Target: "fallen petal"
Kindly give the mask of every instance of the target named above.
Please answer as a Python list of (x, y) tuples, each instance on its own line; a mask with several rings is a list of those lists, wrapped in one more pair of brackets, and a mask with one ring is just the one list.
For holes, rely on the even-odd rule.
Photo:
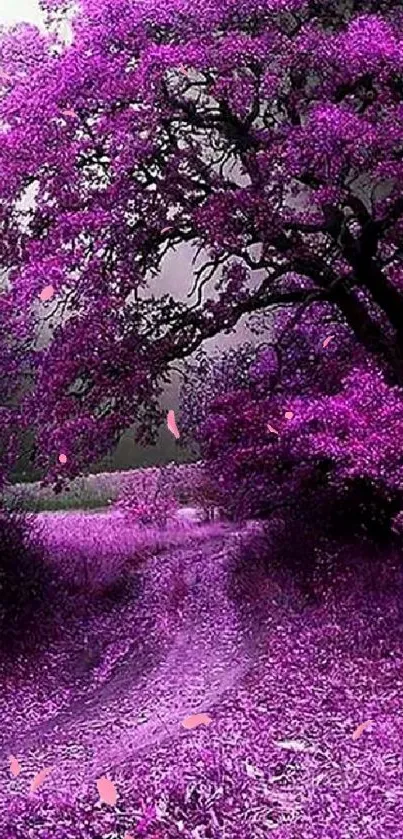
[(10, 756), (9, 758), (10, 762), (10, 771), (13, 777), (18, 777), (21, 771), (21, 767), (18, 761), (14, 756)]
[(32, 781), (30, 788), (31, 793), (35, 792), (44, 782), (48, 776), (49, 776), (53, 769), (53, 767), (49, 767), (41, 770), (35, 775)]
[(285, 413), (285, 417), (287, 420), (291, 420), (293, 418), (294, 414), (292, 411), (286, 411)]
[(203, 713), (199, 713), (201, 714), (190, 715), (182, 722), (182, 726), (187, 730), (191, 730), (201, 725), (205, 725), (207, 726), (213, 721), (209, 715)]
[(97, 780), (97, 787), (101, 802), (102, 802), (111, 806), (115, 806), (117, 801), (117, 793), (116, 788), (113, 782), (108, 779), (104, 776), (103, 776)]
[(368, 720), (364, 722), (358, 725), (358, 726), (355, 730), (352, 735), (352, 740), (355, 741), (359, 739), (359, 738), (365, 730), (369, 727), (370, 727), (373, 722), (372, 720)]
[(64, 109), (60, 111), (64, 116), (78, 117), (76, 116), (78, 116), (76, 112), (73, 109), (69, 108), (68, 109)]
[(48, 285), (43, 288), (39, 296), (42, 302), (46, 302), (50, 300), (54, 295), (54, 288), (52, 285)]
[(167, 426), (168, 428), (175, 437), (177, 439), (180, 437), (179, 432), (177, 427), (175, 418), (175, 414), (173, 410), (168, 411), (167, 420)]
[(270, 432), (278, 435), (279, 432), (269, 423), (268, 422), (267, 427), (268, 431)]
[(329, 335), (323, 342), (323, 347), (326, 348), (330, 342), (334, 337), (334, 335)]

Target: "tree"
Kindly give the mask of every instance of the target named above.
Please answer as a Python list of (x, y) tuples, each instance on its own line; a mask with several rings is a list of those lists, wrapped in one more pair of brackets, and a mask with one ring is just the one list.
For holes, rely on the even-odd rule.
[[(323, 304), (317, 304), (291, 329), (286, 327), (290, 315), (276, 318), (272, 345), (231, 352), (224, 358), (199, 359), (188, 365), (183, 390), (183, 424), (187, 434), (198, 442), (202, 458), (210, 464), (210, 471), (221, 486), (228, 505), (236, 515), (268, 518), (277, 511), (306, 509), (311, 498), (317, 517), (321, 504), (342, 513), (345, 531), (349, 518), (352, 529), (362, 536), (362, 529), (380, 532), (386, 526), (389, 533), (392, 520), (403, 506), (403, 454), (401, 445), (403, 389), (386, 384), (382, 371), (354, 340), (345, 327), (339, 327), (327, 344), (323, 324), (326, 317)], [(351, 502), (354, 495), (359, 509)]]
[[(221, 494), (223, 506), (234, 519), (261, 519), (264, 537), (257, 544), (258, 555), (295, 571), (310, 597), (315, 590), (312, 576), (319, 572), (318, 581), (323, 590), (325, 571), (334, 577), (338, 554), (362, 557), (365, 545), (369, 556), (391, 557), (390, 548), (398, 542), (401, 548), (403, 512), (403, 388), (386, 383), (383, 371), (343, 325), (336, 326), (331, 340), (326, 340), (326, 305), (319, 302), (290, 329), (290, 314), (277, 315), (271, 344), (239, 349), (218, 358), (199, 358), (187, 365), (183, 395), (182, 424), (186, 434), (197, 441), (206, 472)], [(245, 559), (250, 566), (254, 549), (253, 535)]]
[(3, 373), (0, 377), (0, 490), (3, 486), (5, 478), (14, 467), (19, 447), (18, 422), (20, 414), (19, 405), (23, 391), (25, 378), (29, 372), (26, 359), (27, 347), (23, 341), (16, 339), (9, 335), (9, 324), (13, 316), (9, 300), (5, 294), (0, 294), (0, 369)]
[[(318, 301), (328, 301), (335, 316), (382, 365), (389, 382), (402, 383), (403, 307), (402, 231), (403, 117), (403, 16), (399, 0), (320, 0), (225, 0), (212, 6), (209, 0), (155, 0), (150, 4), (125, 0), (83, 0), (74, 23), (74, 44), (62, 51), (54, 33), (45, 37), (26, 25), (1, 38), (2, 77), (0, 163), (1, 262), (10, 276), (11, 334), (31, 340), (32, 389), (21, 405), (21, 414), (37, 433), (37, 462), (54, 477), (58, 472), (57, 453), (67, 454), (66, 475), (91, 462), (114, 443), (124, 429), (136, 422), (139, 440), (150, 440), (161, 418), (157, 400), (174, 362), (189, 357), (207, 338), (231, 330), (241, 317), (285, 307), (298, 314)], [(147, 287), (150, 276), (156, 276), (165, 254), (182, 242), (191, 242), (202, 264), (195, 270), (195, 304), (179, 302), (167, 294), (157, 298)], [(38, 295), (49, 284), (55, 289), (54, 301), (47, 304), (52, 337), (40, 350), (35, 342), (40, 318)], [(59, 0), (41, 0), (53, 25), (67, 5)], [(37, 197), (21, 225), (20, 199), (31, 186)]]

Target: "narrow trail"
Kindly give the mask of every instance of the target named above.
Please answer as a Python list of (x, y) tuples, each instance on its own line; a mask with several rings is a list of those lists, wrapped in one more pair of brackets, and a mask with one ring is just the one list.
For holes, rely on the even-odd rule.
[[(33, 728), (18, 731), (12, 741), (13, 753), (24, 754), (24, 765), (34, 773), (40, 767), (52, 765), (54, 769), (46, 785), (70, 792), (82, 791), (99, 776), (118, 767), (139, 751), (166, 739), (180, 736), (182, 720), (189, 714), (205, 711), (247, 671), (253, 652), (240, 624), (236, 610), (228, 594), (228, 553), (222, 549), (231, 531), (224, 526), (222, 531), (196, 547), (176, 550), (152, 558), (142, 568), (143, 587), (139, 599), (122, 610), (117, 609), (108, 619), (115, 629), (111, 643), (106, 636), (102, 642), (112, 659), (109, 676), (103, 659), (92, 674), (93, 686), (83, 699), (76, 699), (73, 692), (68, 707)], [(114, 648), (124, 651), (115, 657)], [(151, 653), (151, 664), (146, 658)]]
[[(381, 839), (400, 835), (403, 816), (401, 789), (402, 694), (401, 591), (395, 574), (377, 577), (378, 588), (368, 597), (362, 564), (318, 605), (308, 607), (291, 582), (267, 570), (261, 561), (259, 543), (249, 542), (235, 528), (214, 525), (191, 532), (191, 543), (165, 549), (132, 568), (135, 584), (118, 605), (99, 603), (92, 620), (82, 626), (79, 617), (63, 626), (64, 638), (50, 637), (47, 650), (34, 662), (15, 662), (18, 672), (1, 682), (0, 711), (2, 715), (0, 777), (0, 838), (121, 839), (126, 834), (158, 839), (266, 839), (276, 831), (281, 839), (323, 839), (366, 836)], [(118, 795), (116, 807), (100, 803), (95, 781), (104, 775), (114, 782)], [(100, 653), (89, 667), (81, 667), (83, 637), (88, 630)], [(181, 724), (187, 715), (200, 712), (211, 714), (211, 725), (186, 732)], [(49, 767), (53, 769), (37, 793), (28, 794), (35, 773)], [(14, 755), (23, 767), (18, 777), (11, 779), (7, 756)], [(366, 719), (374, 723), (355, 741), (353, 733)]]

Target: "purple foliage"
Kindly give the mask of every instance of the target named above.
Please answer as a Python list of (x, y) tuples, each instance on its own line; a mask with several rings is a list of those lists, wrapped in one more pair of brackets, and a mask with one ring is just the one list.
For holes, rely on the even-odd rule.
[[(232, 352), (223, 358), (198, 361), (190, 365), (182, 396), (184, 405), (191, 405), (184, 419), (189, 434), (194, 434), (206, 463), (205, 468), (221, 493), (224, 506), (235, 519), (262, 518), (267, 521), (265, 553), (273, 564), (278, 558), (305, 575), (313, 568), (321, 572), (337, 553), (338, 546), (355, 538), (379, 543), (392, 540), (398, 529), (399, 513), (403, 506), (402, 410), (403, 393), (401, 388), (388, 383), (382, 370), (351, 337), (345, 327), (335, 322), (323, 325), (328, 312), (318, 305), (316, 311), (300, 317), (291, 330), (287, 326), (287, 316), (281, 314), (274, 323), (272, 343), (256, 349), (252, 358), (248, 348)], [(333, 340), (324, 348), (323, 341), (330, 332)], [(203, 398), (197, 399), (202, 388)]]
[[(403, 318), (401, 241), (402, 225), (402, 17), (399, 0), (354, 0), (346, 5), (314, 0), (253, 0), (226, 0), (213, 7), (210, 0), (155, 0), (151, 4), (117, 0), (83, 0), (73, 23), (73, 44), (62, 50), (55, 31), (47, 36), (26, 25), (1, 36), (0, 153), (0, 262), (7, 267), (9, 289), (2, 294), (0, 318), (6, 312), (9, 337), (0, 348), (7, 384), (14, 380), (11, 343), (22, 345), (29, 389), (19, 391), (14, 419), (34, 431), (36, 463), (52, 480), (70, 477), (100, 458), (135, 421), (138, 440), (150, 441), (163, 418), (158, 400), (174, 360), (186, 359), (207, 337), (230, 332), (242, 316), (325, 300), (366, 350), (379, 357), (393, 380), (402, 382), (401, 325)], [(148, 289), (148, 278), (158, 273), (164, 254), (186, 241), (204, 258), (196, 276), (197, 303), (189, 305), (168, 294), (158, 298)], [(56, 291), (45, 312), (51, 334), (47, 341), (34, 342), (44, 310), (37, 299), (46, 284)], [(50, 22), (57, 21), (65, 5), (57, 0), (42, 0)], [(34, 202), (22, 220), (19, 201), (29, 187), (37, 191)], [(9, 409), (3, 409), (2, 434), (11, 433)], [(62, 470), (57, 460), (61, 450), (68, 458)]]

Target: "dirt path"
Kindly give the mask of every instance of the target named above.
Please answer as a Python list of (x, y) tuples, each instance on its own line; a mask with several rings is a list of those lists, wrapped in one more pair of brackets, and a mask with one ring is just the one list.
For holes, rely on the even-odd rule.
[[(92, 670), (79, 672), (78, 661), (81, 641), (70, 634), (59, 649), (54, 637), (33, 675), (20, 666), (18, 678), (3, 680), (0, 698), (2, 760), (0, 764), (0, 839), (123, 839), (126, 833), (146, 839), (268, 839), (272, 834), (282, 839), (387, 839), (400, 836), (403, 817), (401, 766), (402, 718), (402, 667), (401, 590), (394, 576), (378, 577), (378, 589), (368, 596), (361, 567), (316, 606), (306, 607), (283, 577), (262, 572), (244, 547), (243, 571), (233, 574), (231, 543), (240, 537), (235, 531), (211, 525), (204, 541), (156, 555), (138, 570), (142, 583), (128, 602), (96, 616), (91, 632), (100, 634), (102, 656)], [(100, 804), (95, 781), (103, 775), (112, 779), (118, 791), (117, 807)], [(212, 714), (212, 725), (188, 732), (180, 725), (186, 715), (200, 711)], [(29, 785), (35, 773), (50, 765), (54, 769), (39, 792), (29, 796)], [(19, 778), (11, 779), (6, 756), (13, 753), (23, 766)], [(373, 721), (357, 740), (353, 734), (364, 721)], [(19, 828), (15, 830), (15, 810), (4, 824), (16, 799)], [(150, 829), (144, 827), (145, 814), (154, 808)], [(46, 670), (53, 673), (54, 697), (50, 693)], [(59, 799), (68, 795), (72, 809), (64, 810)]]
[[(188, 714), (208, 710), (217, 697), (233, 686), (249, 666), (251, 650), (227, 591), (228, 559), (222, 548), (227, 534), (217, 540), (217, 535), (201, 547), (196, 545), (194, 551), (182, 550), (152, 558), (143, 571), (145, 585), (139, 602), (130, 605), (126, 613), (117, 611), (108, 622), (116, 624), (118, 631), (111, 640), (103, 639), (112, 662), (110, 676), (104, 674), (105, 660), (93, 673), (93, 686), (85, 699), (75, 699), (73, 694), (68, 707), (35, 728), (19, 732), (14, 741), (14, 752), (24, 755), (24, 765), (34, 773), (40, 767), (51, 765), (55, 767), (47, 784), (66, 791), (76, 791), (94, 783), (94, 779), (124, 763), (137, 752), (165, 739), (179, 737), (181, 730), (181, 722)], [(147, 653), (154, 642), (157, 646), (155, 664), (150, 666), (146, 661)]]

